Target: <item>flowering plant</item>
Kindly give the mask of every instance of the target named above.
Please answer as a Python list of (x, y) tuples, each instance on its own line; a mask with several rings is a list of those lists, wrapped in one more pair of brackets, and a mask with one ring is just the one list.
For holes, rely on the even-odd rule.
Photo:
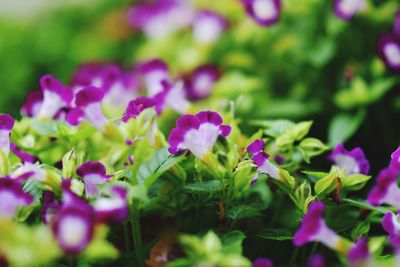
[[(0, 114), (0, 266), (100, 266), (104, 265), (149, 266), (258, 266), (398, 266), (400, 262), (400, 218), (396, 210), (400, 208), (400, 189), (398, 183), (400, 168), (400, 148), (392, 144), (393, 154), (381, 155), (384, 167), (371, 160), (371, 154), (347, 142), (367, 117), (367, 107), (377, 101), (398, 82), (396, 75), (400, 67), (399, 14), (394, 12), (392, 31), (377, 38), (377, 56), (368, 63), (373, 81), (369, 84), (360, 76), (349, 75), (346, 88), (334, 93), (332, 105), (345, 112), (333, 117), (329, 127), (328, 142), (315, 129), (322, 126), (310, 120), (293, 120), (313, 113), (313, 95), (299, 107), (288, 99), (274, 105), (268, 92), (260, 89), (275, 75), (273, 71), (263, 78), (257, 51), (242, 53), (235, 46), (250, 50), (259, 42), (276, 39), (280, 46), (274, 48), (277, 55), (291, 55), (293, 36), (286, 38), (273, 32), (285, 18), (285, 0), (241, 0), (220, 10), (217, 2), (206, 8), (201, 3), (181, 0), (156, 0), (151, 2), (134, 3), (125, 14), (129, 24), (143, 40), (138, 57), (128, 67), (108, 62), (82, 62), (67, 81), (51, 73), (37, 78), (38, 89), (28, 94), (20, 110), (21, 118), (4, 113)], [(336, 36), (360, 16), (369, 16), (371, 5), (363, 0), (332, 0), (327, 19), (328, 35)], [(316, 55), (293, 56), (315, 67), (328, 66), (334, 55), (333, 41), (329, 38)], [(286, 109), (306, 111), (290, 120), (284, 115)], [(289, 94), (299, 94), (298, 102), (307, 95), (299, 86)], [(225, 59), (223, 65), (210, 59), (214, 53)], [(266, 29), (270, 30), (267, 35), (252, 36)], [(288, 11), (308, 12), (292, 6)], [(177, 37), (191, 37), (175, 43)]]

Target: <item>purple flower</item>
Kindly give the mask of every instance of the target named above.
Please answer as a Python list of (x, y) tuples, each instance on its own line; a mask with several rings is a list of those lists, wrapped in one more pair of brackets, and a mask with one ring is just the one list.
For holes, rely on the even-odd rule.
[(391, 159), (390, 166), (391, 166), (399, 171), (400, 171), (400, 146), (399, 146), (396, 151), (394, 151), (391, 155)]
[(113, 186), (110, 190), (110, 197), (99, 197), (94, 201), (93, 205), (95, 212), (96, 221), (100, 223), (116, 223), (124, 221), (129, 215), (129, 210), (127, 200), (127, 190), (120, 186)]
[(378, 206), (384, 203), (400, 209), (400, 189), (397, 184), (398, 171), (393, 168), (389, 167), (381, 171), (377, 178), (376, 183), (373, 189), (369, 192), (368, 197), (368, 203), (375, 206)]
[(142, 76), (145, 84), (145, 86), (149, 96), (153, 96), (163, 91), (164, 88), (162, 84), (162, 81), (170, 79), (169, 74), (169, 70), (167, 64), (163, 61), (159, 59), (151, 59), (153, 60), (146, 61), (138, 65), (137, 70)]
[(49, 224), (53, 223), (61, 207), (61, 203), (57, 201), (53, 192), (49, 191), (45, 191), (43, 195), (43, 203), (41, 211), (42, 221), (45, 224)]
[(5, 153), (3, 154), (8, 155), (10, 150), (10, 133), (14, 125), (14, 120), (10, 115), (6, 114), (0, 114), (0, 149)]
[(252, 264), (252, 267), (273, 267), (273, 263), (270, 259), (266, 258), (258, 258), (254, 260)]
[(99, 162), (88, 161), (84, 163), (76, 169), (77, 174), (83, 178), (85, 185), (85, 191), (86, 197), (91, 198), (95, 198), (101, 195), (97, 186), (103, 184), (111, 177), (106, 175), (106, 169), (104, 165)]
[(40, 82), (41, 89), (43, 93), (43, 101), (37, 114), (37, 117), (41, 118), (52, 119), (57, 113), (61, 108), (69, 107), (73, 98), (72, 90), (66, 87), (58, 80), (52, 76), (48, 74), (41, 77)]
[(365, 0), (334, 0), (334, 11), (336, 15), (340, 18), (344, 20), (348, 20), (352, 18), (355, 14), (361, 11), (365, 8), (366, 2)]
[(315, 254), (310, 257), (308, 261), (308, 267), (325, 267), (327, 266), (324, 258), (321, 254)]
[(87, 121), (101, 131), (103, 131), (109, 122), (103, 113), (101, 109), (101, 103), (104, 96), (104, 91), (96, 87), (91, 86), (87, 86), (82, 89), (76, 93), (75, 100), (75, 104), (76, 108), (73, 108), (68, 114), (66, 118), (67, 122), (72, 125), (77, 125), (83, 120)]
[(157, 0), (150, 3), (141, 3), (133, 5), (129, 13), (129, 21), (130, 25), (141, 30), (149, 37), (153, 39), (161, 39), (166, 37), (178, 29), (189, 26), (193, 19), (194, 15), (194, 10), (189, 1), (183, 0)]
[(35, 156), (33, 156), (19, 149), (18, 146), (13, 143), (10, 143), (10, 147), (12, 151), (16, 156), (20, 158), (23, 163), (27, 162), (30, 163), (34, 163), (40, 160)]
[(358, 267), (367, 266), (367, 265), (370, 260), (371, 256), (368, 247), (368, 240), (365, 238), (360, 238), (353, 246), (350, 250), (348, 254), (349, 266), (352, 267)]
[(277, 22), (279, 18), (282, 7), (281, 0), (240, 0), (244, 6), (246, 11), (253, 19), (256, 23), (262, 26), (268, 26), (273, 24)]
[[(251, 144), (249, 144), (247, 148), (247, 152), (254, 155), (252, 158), (253, 162), (258, 166), (257, 172), (266, 174), (273, 178), (278, 180), (282, 180), (279, 169), (273, 164), (269, 161), (269, 154), (265, 152), (264, 151), (265, 144), (263, 140), (261, 139), (256, 139), (258, 140), (254, 140)], [(252, 181), (255, 182), (255, 180)]]
[(160, 83), (163, 87), (163, 91), (154, 96), (154, 98), (157, 102), (159, 113), (165, 108), (163, 107), (168, 107), (172, 109), (177, 112), (182, 114), (188, 111), (190, 104), (186, 98), (184, 89), (183, 82), (180, 81), (173, 84), (167, 81), (168, 80), (164, 80)]
[(399, 247), (400, 245), (400, 219), (399, 214), (396, 215), (392, 212), (387, 212), (382, 219), (382, 226), (384, 230), (388, 233), (390, 242), (397, 247)]
[(323, 215), (325, 206), (322, 202), (314, 201), (309, 205), (308, 210), (302, 220), (301, 226), (296, 233), (293, 239), (294, 246), (301, 246), (307, 243), (312, 242), (320, 242), (329, 247), (333, 249), (340, 249), (341, 243), (341, 238), (332, 230), (327, 226), (324, 220)]
[(39, 90), (35, 91), (32, 91), (28, 93), (24, 103), (21, 109), (21, 111), (22, 115), (32, 117), (36, 117), (39, 113), (41, 106), (43, 102), (43, 92)]
[(399, 71), (400, 69), (400, 37), (398, 37), (393, 34), (389, 33), (382, 36), (380, 38), (378, 42), (378, 53), (380, 57), (384, 62), (387, 67), (395, 71)]
[(225, 18), (219, 14), (215, 12), (208, 10), (205, 10), (198, 12), (194, 20), (193, 25), (193, 36), (196, 41), (200, 43), (207, 44), (213, 43), (218, 40), (219, 37), (228, 24)]
[(252, 142), (252, 143), (247, 146), (247, 152), (253, 154), (257, 154), (264, 151), (265, 143), (262, 139), (257, 139)]
[(335, 163), (340, 169), (344, 169), (346, 172), (346, 176), (359, 173), (367, 175), (369, 171), (369, 162), (366, 158), (361, 148), (357, 147), (350, 151), (346, 150), (343, 144), (338, 144), (329, 157), (329, 159)]
[(71, 180), (63, 180), (62, 186), (63, 190), (63, 200), (60, 211), (57, 214), (52, 226), (53, 232), (57, 240), (59, 245), (66, 254), (76, 254), (84, 250), (93, 238), (94, 228), (94, 212), (91, 206), (70, 190)]
[(202, 65), (195, 69), (188, 80), (185, 85), (189, 99), (194, 100), (199, 100), (208, 97), (211, 93), (215, 83), (219, 80), (220, 76), (219, 70), (213, 65), (206, 64), (208, 65)]
[(9, 178), (11, 177), (2, 177), (0, 180), (0, 219), (11, 219), (15, 216), (17, 211), (20, 207), (28, 205), (32, 203), (33, 197), (27, 193), (24, 192), (21, 185), (20, 180)]
[(21, 164), (16, 170), (11, 173), (12, 177), (24, 180), (27, 179), (33, 179), (40, 182), (44, 182), (46, 180), (47, 176), (46, 172), (38, 165), (37, 164), (33, 164), (29, 162), (24, 162), (26, 163)]
[(220, 135), (224, 137), (228, 136), (231, 130), (230, 126), (222, 124), (222, 118), (218, 113), (211, 111), (203, 111), (193, 115), (187, 114), (180, 117), (176, 122), (176, 126), (170, 133), (168, 139), (170, 145), (169, 150), (170, 153), (175, 154), (187, 149), (193, 153), (197, 157), (202, 158), (214, 145)]
[(123, 123), (124, 122), (128, 122), (130, 118), (136, 118), (144, 109), (155, 107), (157, 111), (158, 104), (157, 101), (153, 98), (151, 98), (142, 96), (130, 101), (122, 118)]

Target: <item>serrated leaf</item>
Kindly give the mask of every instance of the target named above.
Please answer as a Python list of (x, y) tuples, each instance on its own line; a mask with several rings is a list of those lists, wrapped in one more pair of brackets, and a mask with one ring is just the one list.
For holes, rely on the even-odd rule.
[(245, 218), (253, 217), (258, 216), (261, 214), (261, 210), (265, 209), (265, 207), (261, 205), (239, 205), (229, 209), (228, 213), (228, 217), (232, 219), (233, 220), (239, 220)]
[(236, 230), (234, 231), (233, 231), (223, 235), (222, 238), (223, 247), (222, 250), (224, 253), (231, 254), (242, 254), (242, 243), (245, 238), (246, 238), (245, 234), (242, 231)]

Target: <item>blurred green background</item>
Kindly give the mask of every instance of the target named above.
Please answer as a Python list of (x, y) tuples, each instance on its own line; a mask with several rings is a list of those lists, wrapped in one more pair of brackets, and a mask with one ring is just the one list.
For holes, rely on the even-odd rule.
[(223, 14), (230, 22), (230, 27), (214, 45), (207, 47), (199, 46), (192, 40), (190, 29), (184, 29), (161, 41), (148, 40), (142, 34), (131, 29), (126, 22), (127, 11), (134, 0), (94, 0), (80, 1), (22, 0), (10, 1), (0, 0), (0, 111), (17, 116), (26, 94), (29, 90), (38, 89), (38, 80), (42, 74), (51, 73), (67, 84), (77, 64), (88, 61), (110, 61), (129, 68), (138, 59), (160, 57), (168, 62), (175, 74), (188, 71), (202, 63), (212, 62), (220, 66), (224, 73), (223, 77), (217, 85), (210, 101), (229, 99), (236, 101), (238, 117), (242, 119), (242, 127), (249, 133), (255, 128), (253, 120), (285, 118), (296, 120), (315, 120), (312, 134), (333, 145), (339, 142), (348, 140), (348, 146), (362, 146), (371, 162), (374, 173), (385, 165), (389, 154), (400, 144), (399, 114), (400, 110), (399, 75), (388, 71), (377, 56), (376, 43), (380, 35), (391, 30), (395, 12), (399, 7), (397, 0), (369, 1), (367, 9), (347, 23), (334, 16), (332, 9), (332, 1), (308, 0), (285, 0), (280, 21), (271, 27), (261, 28), (248, 18), (239, 2), (235, 0), (199, 0), (194, 3), (199, 8), (212, 9)]

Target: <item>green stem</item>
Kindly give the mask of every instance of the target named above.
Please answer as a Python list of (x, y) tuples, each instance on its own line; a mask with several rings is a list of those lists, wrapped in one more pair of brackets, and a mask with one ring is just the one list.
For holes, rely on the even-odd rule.
[(129, 235), (128, 222), (125, 222), (123, 226), (124, 238), (125, 249), (128, 253), (130, 252), (129, 239)]
[(134, 201), (132, 204), (131, 209), (131, 220), (133, 239), (137, 263), (137, 267), (144, 267), (144, 256), (143, 251), (141, 234), (139, 218), (139, 214), (138, 203)]

